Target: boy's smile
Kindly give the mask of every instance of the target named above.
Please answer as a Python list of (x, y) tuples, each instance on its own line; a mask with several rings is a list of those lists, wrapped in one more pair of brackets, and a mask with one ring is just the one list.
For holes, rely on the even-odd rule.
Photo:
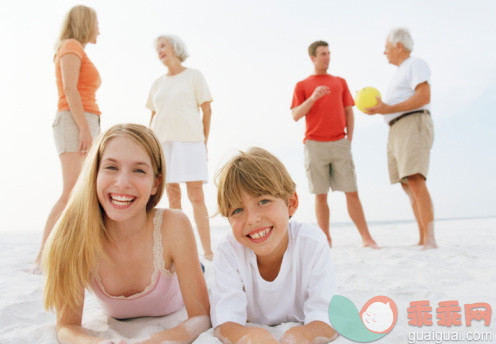
[(241, 190), (241, 204), (232, 207), (229, 211), (228, 219), (232, 228), (234, 236), (239, 243), (253, 250), (256, 255), (258, 260), (263, 259), (282, 259), (288, 244), (288, 226), (289, 218), (295, 213), (298, 203), (296, 193), (287, 200), (269, 195), (253, 196)]
[(268, 239), (270, 236), (273, 227), (263, 227), (255, 230), (249, 233), (248, 233), (247, 237), (252, 241), (256, 243), (262, 242)]

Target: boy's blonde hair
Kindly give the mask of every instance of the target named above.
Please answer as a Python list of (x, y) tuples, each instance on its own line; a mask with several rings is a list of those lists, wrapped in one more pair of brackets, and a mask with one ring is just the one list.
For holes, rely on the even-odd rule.
[(69, 39), (75, 39), (83, 45), (91, 41), (95, 34), (95, 29), (97, 21), (97, 15), (95, 10), (89, 7), (82, 5), (76, 5), (67, 14), (63, 22), (60, 36), (56, 46), (56, 51), (57, 51), (62, 41)]
[(217, 200), (219, 213), (225, 217), (229, 217), (229, 210), (233, 207), (241, 204), (241, 192), (245, 192), (249, 194), (257, 196), (262, 195), (269, 195), (287, 200), (295, 193), (296, 185), (292, 179), (284, 165), (273, 155), (264, 149), (256, 147), (252, 147), (245, 152), (241, 151), (224, 165), (217, 173), (216, 179), (216, 184), (218, 188)]
[(117, 137), (123, 136), (132, 140), (144, 150), (150, 158), (155, 177), (158, 181), (157, 193), (151, 195), (146, 207), (148, 214), (158, 204), (163, 193), (165, 177), (165, 169), (163, 152), (160, 143), (152, 131), (147, 127), (136, 124), (119, 124), (108, 129), (92, 146), (86, 158), (80, 175), (71, 193), (68, 203), (48, 238), (43, 254), (42, 263), (46, 277), (44, 291), (44, 307), (49, 310), (54, 308), (61, 310), (67, 307), (73, 310), (82, 305), (84, 294), (80, 292), (85, 288), (89, 289), (96, 269), (98, 259), (105, 256), (102, 246), (108, 235), (104, 225), (102, 209), (98, 200), (96, 186), (98, 170), (103, 153), (111, 140)]

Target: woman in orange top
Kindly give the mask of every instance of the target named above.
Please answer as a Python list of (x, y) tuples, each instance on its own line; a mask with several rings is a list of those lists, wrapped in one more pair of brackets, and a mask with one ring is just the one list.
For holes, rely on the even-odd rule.
[(79, 5), (72, 8), (67, 15), (62, 27), (62, 31), (58, 42), (54, 59), (56, 72), (56, 80), (59, 98), (57, 115), (53, 124), (54, 136), (62, 167), (63, 181), (63, 188), (62, 195), (52, 209), (47, 220), (43, 236), (42, 243), (36, 262), (35, 272), (40, 272), (40, 261), (45, 242), (52, 228), (64, 209), (71, 191), (80, 173), (81, 167), (86, 154), (100, 130), (100, 112), (94, 96), (101, 82), (99, 73), (87, 56), (84, 50), (87, 43), (96, 43), (99, 30), (96, 12), (91, 8)]

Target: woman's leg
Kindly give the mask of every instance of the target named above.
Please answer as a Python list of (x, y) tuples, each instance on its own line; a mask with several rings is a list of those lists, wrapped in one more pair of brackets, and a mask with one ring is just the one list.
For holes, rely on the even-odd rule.
[(187, 182), (187, 191), (188, 197), (192, 204), (195, 222), (197, 226), (201, 242), (203, 247), (205, 259), (212, 260), (213, 258), (213, 253), (211, 249), (210, 230), (208, 212), (204, 200), (203, 185), (203, 181), (195, 181), (193, 182)]
[(169, 208), (174, 209), (182, 209), (181, 202), (181, 192), (180, 185), (177, 183), (166, 183), (166, 190), (169, 202)]
[(46, 240), (65, 207), (69, 198), (70, 193), (74, 186), (81, 171), (82, 164), (84, 160), (84, 156), (79, 152), (67, 152), (61, 154), (59, 157), (61, 162), (63, 181), (63, 187), (62, 194), (52, 209), (47, 220), (44, 231), (40, 250), (35, 262), (36, 263), (35, 272), (41, 272), (41, 259)]

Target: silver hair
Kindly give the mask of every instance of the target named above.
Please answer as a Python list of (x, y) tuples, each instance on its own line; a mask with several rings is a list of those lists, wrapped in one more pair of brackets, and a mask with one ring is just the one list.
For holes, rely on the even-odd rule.
[(173, 48), (174, 52), (181, 62), (184, 62), (189, 55), (187, 51), (185, 43), (178, 36), (172, 35), (161, 35), (155, 39), (155, 44), (157, 44), (158, 40), (164, 38), (162, 39), (166, 39)]
[(387, 41), (394, 45), (398, 44), (396, 43), (401, 43), (404, 47), (407, 50), (411, 52), (413, 49), (414, 42), (407, 28), (396, 28), (392, 30), (391, 31), (387, 37)]

